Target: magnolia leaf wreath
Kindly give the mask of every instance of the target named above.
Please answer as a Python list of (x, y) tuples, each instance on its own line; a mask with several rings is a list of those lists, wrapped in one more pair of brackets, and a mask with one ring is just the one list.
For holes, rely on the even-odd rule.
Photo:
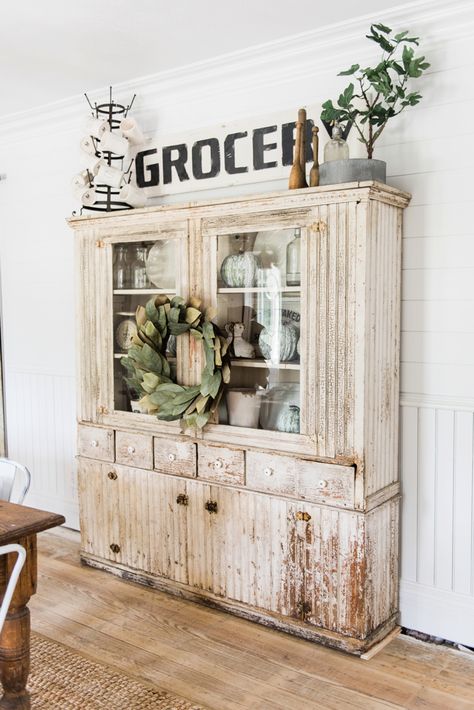
[[(146, 306), (138, 306), (136, 313), (137, 332), (126, 356), (120, 361), (128, 373), (124, 379), (128, 387), (139, 394), (141, 406), (160, 420), (170, 421), (182, 419), (184, 429), (202, 429), (217, 410), (225, 385), (230, 381), (230, 355), (228, 351), (229, 341), (211, 320), (216, 315), (213, 309), (201, 310), (201, 300), (191, 297), (188, 302), (180, 296), (171, 298), (159, 295), (147, 301)], [(166, 356), (170, 336), (179, 336), (186, 333), (202, 342), (205, 356), (205, 366), (202, 372), (201, 383), (192, 387), (176, 384), (176, 376)]]

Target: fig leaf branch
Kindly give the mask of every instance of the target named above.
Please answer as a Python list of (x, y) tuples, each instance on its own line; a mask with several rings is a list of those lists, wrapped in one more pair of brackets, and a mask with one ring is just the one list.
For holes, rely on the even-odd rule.
[(363, 68), (358, 64), (354, 64), (348, 69), (339, 73), (339, 76), (352, 76), (354, 80), (341, 92), (336, 107), (331, 99), (322, 104), (321, 119), (328, 122), (337, 121), (343, 123), (350, 122), (358, 133), (358, 138), (366, 147), (368, 158), (373, 158), (374, 144), (384, 130), (389, 120), (399, 114), (407, 107), (417, 105), (422, 97), (420, 93), (410, 90), (411, 80), (419, 78), (430, 65), (423, 56), (416, 56), (415, 51), (419, 44), (419, 37), (410, 37), (408, 29), (393, 35), (392, 29), (381, 23), (371, 25), (370, 32), (366, 37), (377, 44), (382, 49), (382, 58), (376, 66)]

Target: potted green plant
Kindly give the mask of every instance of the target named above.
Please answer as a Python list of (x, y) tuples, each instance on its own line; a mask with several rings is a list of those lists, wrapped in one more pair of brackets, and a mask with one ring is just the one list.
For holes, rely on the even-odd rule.
[(320, 165), (320, 184), (368, 179), (385, 180), (386, 165), (383, 161), (373, 159), (374, 145), (381, 135), (390, 119), (398, 115), (407, 107), (417, 105), (422, 97), (420, 93), (410, 90), (411, 81), (419, 78), (430, 65), (423, 56), (415, 56), (415, 47), (419, 45), (419, 37), (410, 37), (408, 30), (394, 34), (390, 28), (383, 24), (372, 24), (367, 38), (379, 45), (383, 53), (377, 66), (363, 68), (358, 64), (354, 64), (348, 69), (339, 73), (339, 76), (351, 76), (355, 79), (342, 91), (335, 106), (331, 100), (324, 102), (322, 106), (321, 120), (326, 123), (350, 124), (357, 131), (359, 140), (365, 145), (367, 152), (367, 159), (330, 160)]

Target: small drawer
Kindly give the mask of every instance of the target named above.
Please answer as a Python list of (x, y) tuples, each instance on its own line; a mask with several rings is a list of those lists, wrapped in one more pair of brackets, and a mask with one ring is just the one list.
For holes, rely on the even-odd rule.
[(245, 481), (245, 466), (244, 451), (206, 444), (198, 444), (198, 477), (203, 479), (225, 483), (232, 483), (244, 485)]
[(91, 458), (109, 462), (114, 462), (115, 458), (114, 443), (114, 431), (110, 429), (89, 426), (83, 425), (79, 425), (78, 430), (78, 454), (87, 458)]
[(158, 437), (154, 437), (154, 468), (158, 471), (165, 473), (183, 476), (196, 477), (196, 444), (186, 441), (174, 441), (169, 439)]
[(247, 451), (246, 457), (247, 461), (246, 466), (246, 485), (251, 489), (285, 495), (296, 496), (296, 459), (289, 457), (250, 451)]
[(355, 472), (354, 467), (299, 460), (297, 466), (297, 494), (299, 498), (313, 502), (349, 508), (354, 508)]
[(116, 431), (116, 459), (117, 463), (128, 465), (143, 469), (153, 469), (153, 458), (152, 437), (144, 434), (140, 434)]

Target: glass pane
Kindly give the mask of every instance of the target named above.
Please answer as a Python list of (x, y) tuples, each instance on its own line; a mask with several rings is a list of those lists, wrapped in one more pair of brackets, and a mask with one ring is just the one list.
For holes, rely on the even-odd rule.
[[(138, 396), (132, 385), (125, 383), (126, 372), (120, 362), (121, 359), (133, 342), (133, 338), (136, 333), (135, 314), (138, 305), (144, 305), (153, 295), (166, 294), (171, 298), (176, 292), (177, 239), (163, 239), (158, 241), (122, 243), (113, 246), (113, 301), (114, 405), (116, 410), (129, 411), (139, 411), (137, 400)], [(175, 353), (169, 353), (171, 361)]]
[(226, 411), (221, 407), (220, 422), (236, 426), (276, 430), (292, 433), (300, 432), (300, 370), (299, 341), (301, 333), (301, 234), (299, 228), (254, 233), (223, 235), (217, 238), (217, 287), (218, 323), (227, 333), (231, 342), (232, 362), (231, 381), (226, 392)]

